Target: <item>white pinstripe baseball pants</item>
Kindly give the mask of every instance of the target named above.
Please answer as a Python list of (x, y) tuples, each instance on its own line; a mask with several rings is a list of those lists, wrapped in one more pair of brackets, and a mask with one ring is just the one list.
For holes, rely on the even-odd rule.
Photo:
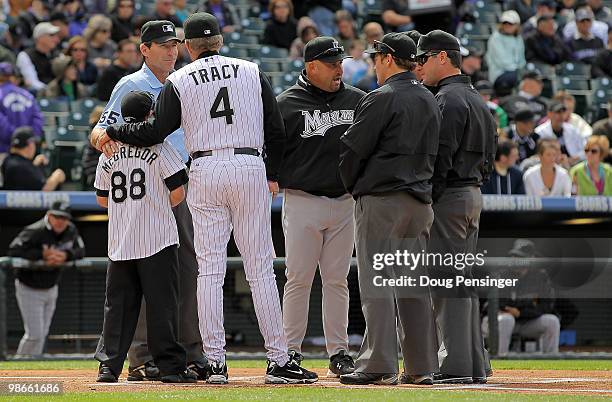
[(283, 329), (279, 295), (273, 270), (274, 253), (271, 234), (270, 199), (264, 164), (261, 158), (248, 155), (233, 155), (233, 149), (216, 150), (212, 156), (195, 159), (191, 165), (188, 204), (193, 217), (195, 247), (199, 265), (198, 286), (198, 313), (204, 351), (209, 360), (225, 361), (225, 335), (223, 323), (223, 286), (226, 268), (227, 245), (233, 228), (234, 238), (243, 259), (246, 278), (250, 285), (254, 307), (267, 352), (267, 358), (283, 366), (288, 360), (286, 339)]

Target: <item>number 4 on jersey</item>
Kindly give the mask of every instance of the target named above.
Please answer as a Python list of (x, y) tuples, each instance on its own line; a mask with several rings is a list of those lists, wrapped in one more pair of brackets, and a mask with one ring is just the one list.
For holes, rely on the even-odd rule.
[[(213, 103), (210, 113), (211, 118), (225, 117), (226, 121), (226, 124), (232, 124), (233, 122), (232, 116), (234, 115), (234, 111), (230, 105), (229, 96), (227, 87), (221, 87)], [(219, 110), (220, 105), (221, 107), (221, 102), (223, 102), (223, 109)]]

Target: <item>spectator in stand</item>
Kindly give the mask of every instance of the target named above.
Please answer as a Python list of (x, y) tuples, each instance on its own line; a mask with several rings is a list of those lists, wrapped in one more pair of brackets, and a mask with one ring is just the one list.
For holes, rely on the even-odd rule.
[(519, 156), (517, 145), (513, 142), (509, 140), (501, 140), (498, 144), (495, 157), (494, 165), (494, 169), (489, 178), (481, 187), (481, 194), (513, 195), (518, 194), (525, 194), (525, 190), (521, 171), (515, 166)]
[(500, 20), (499, 28), (492, 34), (488, 40), (487, 52), (485, 57), (488, 68), (489, 76), (489, 81), (493, 82), (496, 93), (501, 96), (510, 94), (517, 83), (517, 74), (525, 65), (525, 50), (523, 40), (520, 34), (520, 18), (516, 11), (510, 10), (504, 12)]
[(120, 79), (126, 75), (130, 74), (138, 68), (141, 60), (140, 59), (136, 43), (130, 39), (125, 39), (119, 42), (117, 56), (112, 65), (107, 68), (101, 75), (98, 81), (96, 89), (96, 97), (102, 101), (109, 101), (113, 89)]
[[(82, 161), (82, 180), (83, 190), (88, 191), (95, 191), (94, 184), (97, 166), (101, 152), (94, 148), (89, 141), (88, 141), (83, 152)], [(89, 124), (91, 129), (93, 130), (100, 119), (104, 109), (104, 105), (97, 105), (92, 111), (89, 117)]]
[(39, 92), (39, 97), (56, 98), (60, 97), (72, 101), (89, 96), (89, 91), (78, 79), (78, 72), (75, 61), (69, 56), (62, 55), (52, 60), (52, 68), (56, 78), (49, 83), (46, 88)]
[(591, 29), (593, 24), (594, 16), (589, 7), (579, 9), (576, 13), (576, 23), (577, 29), (576, 33), (572, 39), (568, 41), (568, 46), (571, 52), (572, 59), (581, 62), (591, 64), (599, 51), (605, 48), (604, 41), (591, 33)]
[(30, 126), (35, 137), (41, 137), (43, 132), (43, 122), (44, 120), (37, 103), (33, 95), (24, 89), (15, 85), (14, 81), (14, 67), (9, 63), (3, 61), (0, 65), (0, 154), (8, 152), (11, 142), (11, 137), (16, 128), (23, 126)]
[(59, 43), (58, 28), (48, 22), (41, 22), (34, 28), (33, 37), (35, 42), (34, 46), (27, 49), (19, 53), (17, 57), (17, 66), (23, 77), (25, 86), (29, 90), (34, 93), (45, 88), (47, 83), (49, 83), (54, 77), (51, 67), (51, 58)]
[(24, 326), (25, 332), (19, 344), (16, 355), (20, 357), (41, 357), (51, 322), (54, 314), (58, 292), (58, 283), (60, 279), (61, 271), (60, 267), (68, 262), (85, 257), (84, 243), (75, 226), (71, 221), (71, 213), (68, 203), (64, 201), (55, 201), (50, 208), (44, 218), (24, 228), (12, 242), (9, 246), (8, 255), (12, 257), (19, 257), (34, 261), (44, 261), (45, 269), (24, 268), (16, 270), (15, 289), (15, 294)]
[[(607, 39), (609, 27), (605, 22), (594, 20), (590, 27), (590, 33), (595, 37), (601, 39), (604, 44), (607, 45)], [(567, 42), (571, 41), (576, 36), (577, 32), (577, 24), (576, 20), (568, 22), (563, 29), (563, 39)], [(577, 19), (579, 11), (584, 11), (588, 15), (592, 15), (593, 12), (589, 6), (583, 3), (576, 6), (575, 15)]]
[(69, 33), (71, 37), (73, 36), (82, 35), (87, 26), (87, 15), (85, 7), (81, 0), (63, 0), (63, 11), (67, 16), (69, 20)]
[(556, 10), (557, 6), (555, 0), (538, 0), (536, 3), (536, 13), (532, 16), (526, 21), (522, 25), (522, 31), (523, 37), (525, 37), (536, 29), (540, 18), (543, 17), (551, 17), (553, 26), (554, 33), (557, 29), (557, 24), (555, 20)]
[(39, 0), (33, 0), (28, 10), (20, 13), (16, 19), (12, 27), (12, 31), (14, 35), (20, 37), (22, 47), (27, 48), (34, 45), (34, 28), (39, 24), (48, 20), (49, 13), (46, 2)]
[(506, 5), (506, 10), (512, 10), (516, 12), (519, 16), (520, 22), (522, 24), (529, 20), (536, 12), (536, 6), (533, 0), (509, 0)]
[(24, 126), (16, 129), (11, 138), (10, 153), (5, 159), (1, 168), (4, 181), (3, 190), (55, 191), (65, 180), (65, 173), (60, 169), (55, 169), (47, 179), (43, 172), (43, 167), (48, 164), (47, 158), (41, 154), (36, 156), (36, 137), (33, 131), (30, 127)]
[(382, 18), (385, 25), (395, 32), (402, 32), (412, 30), (416, 27), (411, 16), (408, 4), (408, 2), (404, 0), (385, 0), (383, 3), (383, 11)]
[[(153, 15), (153, 20), (166, 20), (171, 22), (177, 27), (182, 27), (182, 23), (180, 19), (174, 14), (173, 5), (173, 0), (155, 0), (155, 11)], [(222, 3), (222, 0), (218, 0), (219, 3)]]
[(352, 16), (348, 11), (344, 10), (340, 10), (336, 12), (336, 17), (337, 33), (335, 36), (338, 40), (341, 46), (346, 50), (350, 49), (351, 45), (354, 40), (358, 39), (358, 33), (355, 27), (355, 22)]
[(89, 21), (87, 27), (84, 32), (84, 37), (88, 44), (88, 50), (89, 58), (98, 69), (99, 72), (111, 65), (116, 49), (116, 44), (110, 39), (112, 26), (112, 23), (110, 19), (103, 15), (99, 14), (93, 16)]
[(534, 113), (536, 123), (540, 122), (541, 119), (546, 116), (548, 104), (548, 100), (541, 96), (543, 85), (542, 76), (536, 71), (532, 71), (524, 74), (519, 86), (519, 90), (518, 94), (506, 97), (500, 100), (500, 105), (508, 114), (509, 119), (513, 120), (516, 112), (520, 109), (527, 108), (531, 109)]
[(612, 10), (604, 5), (602, 0), (587, 0), (587, 4), (589, 5), (593, 12), (596, 20), (601, 21), (606, 23), (610, 26), (612, 26)]
[(303, 52), (305, 44), (316, 37), (318, 37), (320, 34), (316, 25), (313, 20), (309, 17), (304, 17), (299, 18), (297, 26), (297, 37), (291, 45), (290, 49), (289, 56), (291, 60), (303, 60)]
[(542, 124), (536, 127), (535, 131), (542, 139), (547, 138), (558, 139), (561, 150), (561, 153), (568, 156), (570, 165), (572, 165), (581, 160), (585, 159), (584, 147), (586, 143), (586, 136), (581, 133), (573, 126), (565, 121), (567, 110), (566, 106), (562, 103), (558, 101), (552, 101), (549, 106), (548, 112), (547, 116), (548, 120)]
[[(201, 11), (209, 13), (215, 16), (223, 33), (239, 31), (241, 28), (239, 17), (233, 5), (228, 3), (223, 0), (207, 0), (200, 4), (197, 11)], [(179, 23), (174, 25), (181, 28), (182, 24)], [(172, 0), (157, 0), (160, 1), (169, 1), (172, 5)], [(167, 19), (165, 18), (155, 18), (158, 19)]]
[(482, 68), (482, 58), (483, 54), (478, 49), (471, 47), (466, 48), (462, 47), (461, 50), (462, 61), (461, 62), (461, 69), (462, 73), (470, 77), (472, 84), (487, 79), (487, 74), (481, 70)]
[[(612, 142), (612, 99), (609, 99), (607, 105), (608, 113), (608, 117), (604, 119), (598, 121), (594, 123), (593, 128), (593, 135), (602, 135), (607, 137), (610, 142)], [(610, 156), (607, 157), (610, 158)]]
[(354, 86), (359, 81), (367, 74), (368, 68), (368, 63), (364, 58), (365, 44), (362, 40), (358, 39), (352, 41), (350, 49), (350, 58), (344, 59), (342, 63), (343, 73), (343, 80), (344, 82)]
[(269, 10), (272, 18), (267, 22), (262, 43), (268, 45), (289, 50), (293, 42), (297, 36), (297, 23), (294, 16), (293, 4), (291, 0), (271, 0), (269, 4)]
[(548, 196), (555, 197), (571, 197), (572, 182), (566, 169), (555, 163), (560, 152), (558, 141), (552, 138), (545, 138), (538, 141), (538, 148), (539, 164), (528, 169), (524, 174), (523, 179), (527, 195), (544, 197)]
[(552, 16), (548, 15), (541, 15), (537, 21), (537, 29), (529, 33), (525, 38), (525, 55), (526, 61), (531, 62), (545, 63), (551, 65), (556, 65), (570, 60), (571, 54), (570, 50), (561, 39), (556, 34), (555, 23)]
[(592, 62), (591, 73), (592, 78), (605, 77), (612, 78), (612, 26), (608, 32), (608, 43), (606, 49), (601, 49), (597, 54)]
[(112, 13), (111, 18), (112, 23), (111, 38), (116, 44), (123, 40), (126, 39), (134, 38), (134, 28), (133, 24), (135, 19), (134, 14), (134, 0), (118, 0), (116, 8)]
[(50, 15), (49, 22), (51, 23), (59, 29), (58, 34), (59, 42), (59, 48), (63, 49), (66, 47), (68, 38), (70, 37), (69, 30), (68, 20), (64, 13), (60, 12), (55, 12)]
[(335, 19), (335, 13), (342, 8), (342, 0), (305, 0), (305, 7), (310, 18), (314, 21), (317, 26), (319, 31), (322, 36), (334, 36), (336, 32)]
[(576, 103), (575, 97), (567, 92), (563, 91), (558, 91), (553, 97), (552, 99), (560, 102), (564, 104), (567, 110), (564, 119), (564, 121), (570, 124), (575, 127), (578, 132), (584, 137), (589, 137), (592, 133), (592, 127), (578, 114), (574, 113), (575, 109)]
[(488, 108), (495, 117), (498, 124), (498, 128), (504, 128), (508, 126), (508, 116), (504, 109), (492, 100), (492, 97), (494, 93), (493, 86), (489, 81), (485, 80), (480, 80), (475, 83), (474, 86), (481, 96), (486, 103)]
[(384, 35), (384, 31), (382, 27), (379, 23), (375, 22), (368, 22), (363, 26), (362, 33), (363, 38), (366, 42), (366, 48), (372, 46), (375, 40), (381, 41)]
[(179, 20), (180, 20), (182, 24), (192, 12), (191, 11), (187, 6), (186, 0), (175, 0), (174, 3), (174, 13)]
[[(513, 297), (499, 300), (500, 310), (497, 315), (498, 325), (498, 354), (503, 356), (508, 353), (512, 338), (512, 334), (516, 333), (523, 337), (535, 337), (541, 339), (542, 353), (558, 353), (559, 349), (560, 325), (560, 320), (555, 311), (555, 301), (549, 276), (545, 270), (537, 269), (519, 268), (516, 276), (518, 280), (516, 288), (512, 293)], [(534, 243), (525, 239), (517, 239), (509, 253), (510, 256), (520, 258), (532, 258), (537, 256)], [(482, 323), (483, 334), (488, 334), (489, 326), (488, 317), (485, 316)]]
[(534, 120), (535, 116), (533, 112), (529, 109), (521, 109), (515, 114), (514, 123), (507, 128), (507, 138), (514, 142), (517, 146), (518, 156), (518, 161), (521, 162), (530, 157), (536, 154), (537, 146), (540, 136), (534, 132), (535, 124)]
[(588, 138), (585, 146), (586, 160), (574, 165), (569, 171), (576, 189), (576, 194), (583, 196), (599, 195), (612, 196), (612, 167), (606, 163), (603, 162), (609, 153), (610, 142), (606, 136), (594, 135)]
[(98, 76), (98, 70), (94, 64), (88, 59), (88, 49), (86, 40), (80, 36), (74, 36), (69, 40), (68, 45), (64, 53), (68, 56), (72, 57), (77, 68), (79, 80), (81, 83), (89, 87), (96, 83)]

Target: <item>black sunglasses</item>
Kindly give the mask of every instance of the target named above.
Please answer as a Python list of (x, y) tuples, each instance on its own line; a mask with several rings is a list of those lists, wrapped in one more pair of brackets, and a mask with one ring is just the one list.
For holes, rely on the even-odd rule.
[(419, 65), (422, 66), (427, 63), (428, 58), (434, 56), (440, 53), (442, 51), (438, 51), (436, 52), (432, 52), (424, 54), (420, 56), (417, 56), (416, 60)]
[(327, 49), (320, 53), (316, 55), (311, 59), (316, 60), (323, 57), (332, 56), (336, 56), (344, 52), (344, 48), (343, 46), (335, 45), (334, 47)]
[(374, 50), (378, 53), (382, 53), (391, 54), (395, 53), (395, 49), (389, 45), (377, 40), (373, 40), (373, 46)]

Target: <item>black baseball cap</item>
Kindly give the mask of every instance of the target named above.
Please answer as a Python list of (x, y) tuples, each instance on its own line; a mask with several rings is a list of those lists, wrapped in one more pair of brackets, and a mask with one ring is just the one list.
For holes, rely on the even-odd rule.
[(216, 17), (211, 14), (204, 12), (199, 12), (190, 15), (185, 21), (183, 25), (184, 29), (185, 39), (204, 38), (222, 34)]
[(71, 219), (72, 218), (71, 211), (69, 204), (67, 201), (54, 201), (51, 207), (48, 211), (50, 214), (55, 216), (62, 217), (69, 219)]
[(549, 20), (553, 20), (554, 18), (554, 16), (550, 14), (541, 14), (537, 19), (537, 24), (538, 24), (543, 21)]
[(549, 104), (548, 109), (548, 111), (556, 113), (563, 112), (567, 110), (566, 106), (561, 102), (559, 101), (553, 101)]
[(22, 126), (15, 129), (11, 137), (11, 147), (19, 148), (23, 148), (27, 146), (30, 140), (35, 139), (35, 136), (32, 128), (28, 126)]
[(145, 121), (148, 117), (155, 104), (154, 97), (151, 93), (144, 91), (131, 91), (122, 98), (121, 107), (121, 111), (124, 121), (128, 123), (139, 122)]
[(522, 77), (522, 80), (529, 79), (535, 80), (541, 82), (543, 81), (543, 78), (541, 74), (538, 70), (533, 70), (535, 71), (529, 71), (525, 73)]
[(374, 41), (373, 47), (365, 52), (371, 54), (380, 53), (389, 54), (400, 59), (412, 61), (416, 61), (416, 45), (412, 38), (406, 33), (389, 33), (383, 36), (382, 41)]
[(312, 39), (304, 46), (304, 61), (307, 62), (318, 60), (329, 63), (334, 63), (350, 57), (345, 54), (344, 47), (340, 45), (337, 39), (327, 36), (321, 36)]
[(474, 84), (475, 89), (481, 94), (485, 94), (492, 95), (494, 91), (494, 89), (493, 85), (490, 81), (484, 80), (480, 80)]
[(175, 26), (172, 22), (165, 20), (156, 20), (152, 21), (149, 21), (144, 24), (141, 29), (141, 43), (152, 42), (160, 44), (173, 40), (180, 41), (176, 34)]
[(422, 56), (431, 51), (460, 51), (460, 44), (458, 39), (454, 36), (442, 30), (434, 30), (420, 37), (417, 48), (417, 57)]
[(418, 42), (420, 38), (422, 35), (418, 30), (409, 30), (411, 31), (402, 32), (407, 35), (413, 40), (415, 44), (418, 44)]
[(514, 120), (519, 122), (532, 121), (534, 120), (535, 116), (534, 112), (530, 109), (526, 108), (521, 108), (523, 109), (520, 109), (515, 113)]

